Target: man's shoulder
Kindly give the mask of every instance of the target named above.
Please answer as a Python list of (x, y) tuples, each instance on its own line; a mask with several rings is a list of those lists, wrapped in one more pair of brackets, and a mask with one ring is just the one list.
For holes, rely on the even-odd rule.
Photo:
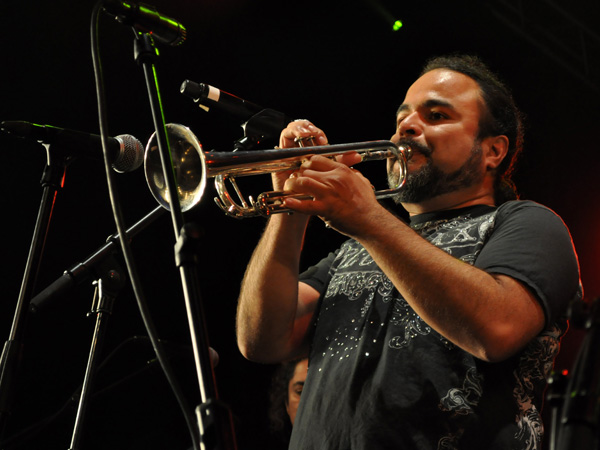
[(499, 218), (507, 217), (516, 215), (526, 217), (531, 220), (543, 220), (545, 219), (550, 220), (554, 219), (562, 222), (562, 220), (558, 214), (550, 208), (540, 203), (530, 200), (511, 200), (500, 205), (497, 210)]

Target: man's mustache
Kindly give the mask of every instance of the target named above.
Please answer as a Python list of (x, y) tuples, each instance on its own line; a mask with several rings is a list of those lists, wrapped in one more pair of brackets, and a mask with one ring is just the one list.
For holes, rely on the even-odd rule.
[(417, 142), (410, 138), (401, 138), (397, 143), (397, 145), (402, 146), (407, 146), (411, 148), (413, 152), (418, 152), (422, 154), (426, 157), (428, 157), (432, 154), (432, 150), (428, 147), (424, 145)]

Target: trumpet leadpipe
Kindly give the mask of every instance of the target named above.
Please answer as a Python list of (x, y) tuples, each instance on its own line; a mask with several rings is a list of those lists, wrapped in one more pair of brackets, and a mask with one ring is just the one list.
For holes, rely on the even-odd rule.
[(319, 155), (327, 157), (333, 157), (355, 151), (360, 154), (362, 161), (370, 161), (397, 158), (399, 154), (406, 151), (390, 141), (383, 140), (358, 143), (342, 144), (309, 147), (232, 152), (205, 152), (205, 159), (208, 177), (215, 177), (221, 175), (232, 177), (263, 174), (299, 168), (304, 161), (315, 155)]

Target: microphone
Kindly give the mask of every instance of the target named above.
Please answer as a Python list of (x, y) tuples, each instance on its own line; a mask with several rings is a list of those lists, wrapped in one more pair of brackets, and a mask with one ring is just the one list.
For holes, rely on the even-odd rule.
[(207, 84), (185, 80), (180, 87), (181, 93), (192, 98), (203, 109), (208, 112), (212, 107), (237, 117), (243, 121), (242, 127), (244, 130), (245, 136), (234, 143), (234, 152), (240, 149), (247, 150), (253, 149), (267, 139), (277, 139), (282, 131), (292, 120), (285, 114), (272, 109), (265, 108)]
[[(100, 136), (46, 125), (40, 125), (22, 121), (3, 121), (0, 125), (1, 130), (22, 138), (34, 139), (43, 144), (52, 144), (59, 145), (64, 149), (71, 152), (72, 156), (86, 155), (99, 158), (102, 154), (102, 141)], [(140, 141), (131, 135), (120, 135), (116, 137), (108, 137), (108, 151), (113, 169), (119, 173), (130, 172), (140, 167), (143, 162), (144, 149)]]
[(180, 45), (185, 41), (187, 34), (185, 27), (177, 21), (161, 14), (153, 6), (141, 3), (127, 2), (116, 0), (105, 0), (103, 4), (104, 10), (115, 17), (118, 22), (124, 25), (132, 26), (138, 31), (151, 34), (156, 40), (164, 44), (174, 46)]
[(235, 116), (245, 121), (265, 109), (264, 108), (234, 95), (207, 84), (194, 82), (186, 79), (182, 84), (180, 88), (181, 93), (192, 98), (203, 109), (208, 112), (211, 107), (218, 109)]

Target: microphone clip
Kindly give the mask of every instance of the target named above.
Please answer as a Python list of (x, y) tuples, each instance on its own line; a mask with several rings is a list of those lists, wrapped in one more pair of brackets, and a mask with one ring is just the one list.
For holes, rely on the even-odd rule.
[(245, 135), (234, 143), (234, 151), (241, 150), (250, 150), (260, 145), (263, 141), (273, 139), (277, 142), (281, 132), (291, 120), (284, 114), (278, 111), (271, 109), (264, 109), (257, 113), (241, 125)]

